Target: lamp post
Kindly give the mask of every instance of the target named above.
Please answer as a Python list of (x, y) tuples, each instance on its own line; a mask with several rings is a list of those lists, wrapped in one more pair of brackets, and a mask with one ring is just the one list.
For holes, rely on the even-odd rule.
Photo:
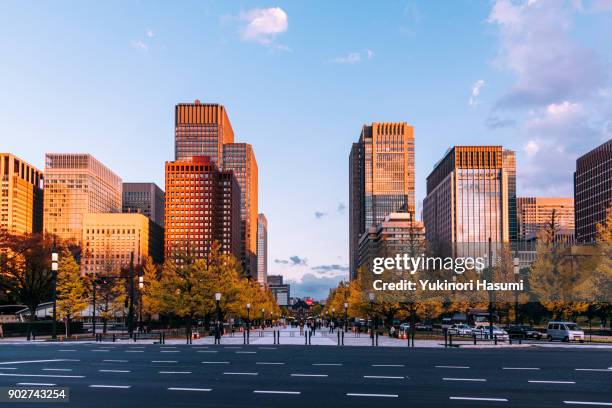
[(142, 304), (144, 285), (144, 279), (143, 272), (141, 269), (139, 272), (138, 282), (139, 296), (139, 326), (141, 331), (143, 330), (142, 313)]
[(92, 330), (94, 337), (96, 334), (96, 278), (94, 275), (94, 279), (92, 281), (93, 290), (92, 292), (93, 296), (92, 317)]
[(344, 319), (345, 323), (344, 325), (345, 327), (344, 331), (347, 332), (348, 328), (348, 304), (346, 301), (344, 304), (345, 315)]
[(59, 259), (56, 247), (55, 241), (54, 239), (52, 250), (51, 259), (52, 263), (51, 264), (53, 284), (53, 289), (52, 293), (53, 297), (52, 318), (52, 340), (57, 340), (57, 321), (56, 310), (57, 296), (56, 291), (57, 287), (57, 283), (58, 263)]
[(246, 304), (247, 314), (247, 322), (246, 322), (247, 338), (248, 338), (250, 334), (250, 312), (251, 304), (249, 303)]
[(135, 291), (134, 284), (134, 252), (131, 252), (130, 257), (130, 263), (128, 279), (129, 279), (129, 292), (128, 315), (128, 329), (129, 337), (132, 338), (133, 336), (134, 311), (134, 289)]
[[(520, 278), (520, 258), (518, 257), (514, 257), (513, 260), (513, 270), (515, 278), (515, 283), (516, 281), (517, 283)], [(514, 307), (515, 319), (515, 324), (518, 324), (518, 291), (515, 290), (514, 294), (515, 296), (515, 303)]]
[(374, 314), (374, 309), (375, 295), (373, 292), (369, 292), (368, 295), (370, 303), (370, 307), (372, 318), (372, 328), (373, 328), (372, 332), (372, 336), (374, 335), (374, 331), (377, 327), (377, 318)]
[(265, 308), (263, 308), (261, 309), (262, 315), (262, 329), (266, 330), (265, 329)]
[(215, 296), (216, 305), (217, 323), (216, 327), (217, 325), (215, 336), (216, 334), (215, 344), (220, 344), (221, 330), (222, 329), (221, 322), (221, 312), (220, 307), (221, 293), (216, 291)]

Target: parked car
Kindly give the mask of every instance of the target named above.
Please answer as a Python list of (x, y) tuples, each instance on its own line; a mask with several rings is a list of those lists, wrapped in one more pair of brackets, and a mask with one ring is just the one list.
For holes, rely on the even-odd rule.
[[(490, 327), (481, 326), (473, 329), (472, 332), (473, 335), (476, 335), (477, 338), (485, 339), (489, 339), (490, 335)], [(492, 333), (494, 338), (497, 337), (497, 339), (503, 341), (508, 340), (509, 337), (507, 332), (501, 329), (494, 325), (492, 328)]]
[(456, 335), (471, 335), (472, 333), (472, 328), (466, 324), (453, 324), (448, 329), (449, 333)]
[(566, 322), (552, 321), (548, 323), (547, 332), (547, 337), (549, 341), (556, 340), (560, 340), (568, 342), (577, 340), (584, 343), (584, 332), (576, 323), (572, 322)]
[(397, 333), (397, 337), (401, 339), (407, 339), (409, 334), (410, 328), (410, 324), (408, 323), (404, 323), (400, 324), (399, 328), (396, 333)]
[(415, 330), (420, 331), (432, 331), (433, 329), (433, 327), (431, 323), (426, 323), (420, 322), (415, 324)]
[(543, 334), (532, 327), (528, 325), (510, 325), (506, 331), (511, 336), (519, 338), (526, 339), (531, 338), (539, 340), (542, 338)]

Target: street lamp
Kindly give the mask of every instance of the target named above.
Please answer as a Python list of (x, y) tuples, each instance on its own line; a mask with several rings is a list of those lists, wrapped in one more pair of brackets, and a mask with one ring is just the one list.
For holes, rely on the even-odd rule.
[(53, 296), (52, 319), (52, 339), (55, 340), (57, 339), (57, 325), (56, 310), (57, 296), (56, 292), (57, 286), (57, 282), (58, 264), (59, 258), (54, 240), (52, 249), (51, 260), (52, 261), (51, 265), (53, 280)]
[(262, 315), (262, 329), (266, 330), (265, 329), (265, 308), (263, 308), (261, 309)]
[[(375, 293), (369, 291), (368, 295), (370, 303), (370, 308), (372, 316), (374, 311)], [(377, 327), (377, 317), (375, 316), (373, 316), (373, 320), (372, 325), (373, 327), (372, 336), (374, 331)]]
[(348, 304), (346, 301), (344, 304), (345, 316), (344, 320), (345, 322), (345, 333), (348, 329)]
[(246, 324), (247, 336), (248, 337), (250, 333), (250, 312), (251, 304), (249, 303), (246, 304), (247, 314), (247, 320)]
[(142, 311), (142, 306), (143, 300), (142, 302), (143, 297), (144, 281), (143, 270), (139, 271), (138, 283), (139, 293), (139, 326), (141, 331), (143, 330)]
[(220, 344), (221, 330), (221, 314), (220, 307), (221, 293), (216, 291), (215, 295), (216, 307), (217, 320), (217, 324), (216, 335), (215, 344)]

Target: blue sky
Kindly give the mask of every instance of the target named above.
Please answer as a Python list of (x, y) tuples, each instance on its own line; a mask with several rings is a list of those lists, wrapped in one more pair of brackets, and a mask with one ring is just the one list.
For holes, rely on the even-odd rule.
[(573, 159), (612, 136), (612, 87), (609, 76), (612, 53), (612, 1), (605, 0), (467, 1), (404, 1), (358, 2), (349, 1), (175, 2), (116, 1), (100, 2), (1, 2), (0, 11), (0, 150), (10, 151), (43, 169), (45, 151), (90, 152), (127, 181), (154, 181), (163, 187), (164, 161), (173, 159), (173, 105), (197, 99), (225, 104), (238, 140), (253, 144), (259, 166), (260, 210), (267, 215), (269, 226), (269, 273), (280, 273), (293, 282), (293, 294), (325, 297), (328, 287), (347, 277), (348, 251), (348, 154), (364, 123), (375, 121), (406, 121), (415, 127), (417, 202), (420, 209), (426, 176), (448, 147), (455, 144), (500, 144), (518, 151), (519, 195), (571, 195)]

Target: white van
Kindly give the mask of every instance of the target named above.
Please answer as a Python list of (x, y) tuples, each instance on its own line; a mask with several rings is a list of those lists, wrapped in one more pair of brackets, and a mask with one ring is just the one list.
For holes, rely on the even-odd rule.
[(547, 337), (549, 341), (556, 340), (560, 340), (568, 342), (575, 340), (582, 342), (584, 341), (584, 332), (575, 322), (571, 322), (552, 321), (548, 323), (547, 332)]

